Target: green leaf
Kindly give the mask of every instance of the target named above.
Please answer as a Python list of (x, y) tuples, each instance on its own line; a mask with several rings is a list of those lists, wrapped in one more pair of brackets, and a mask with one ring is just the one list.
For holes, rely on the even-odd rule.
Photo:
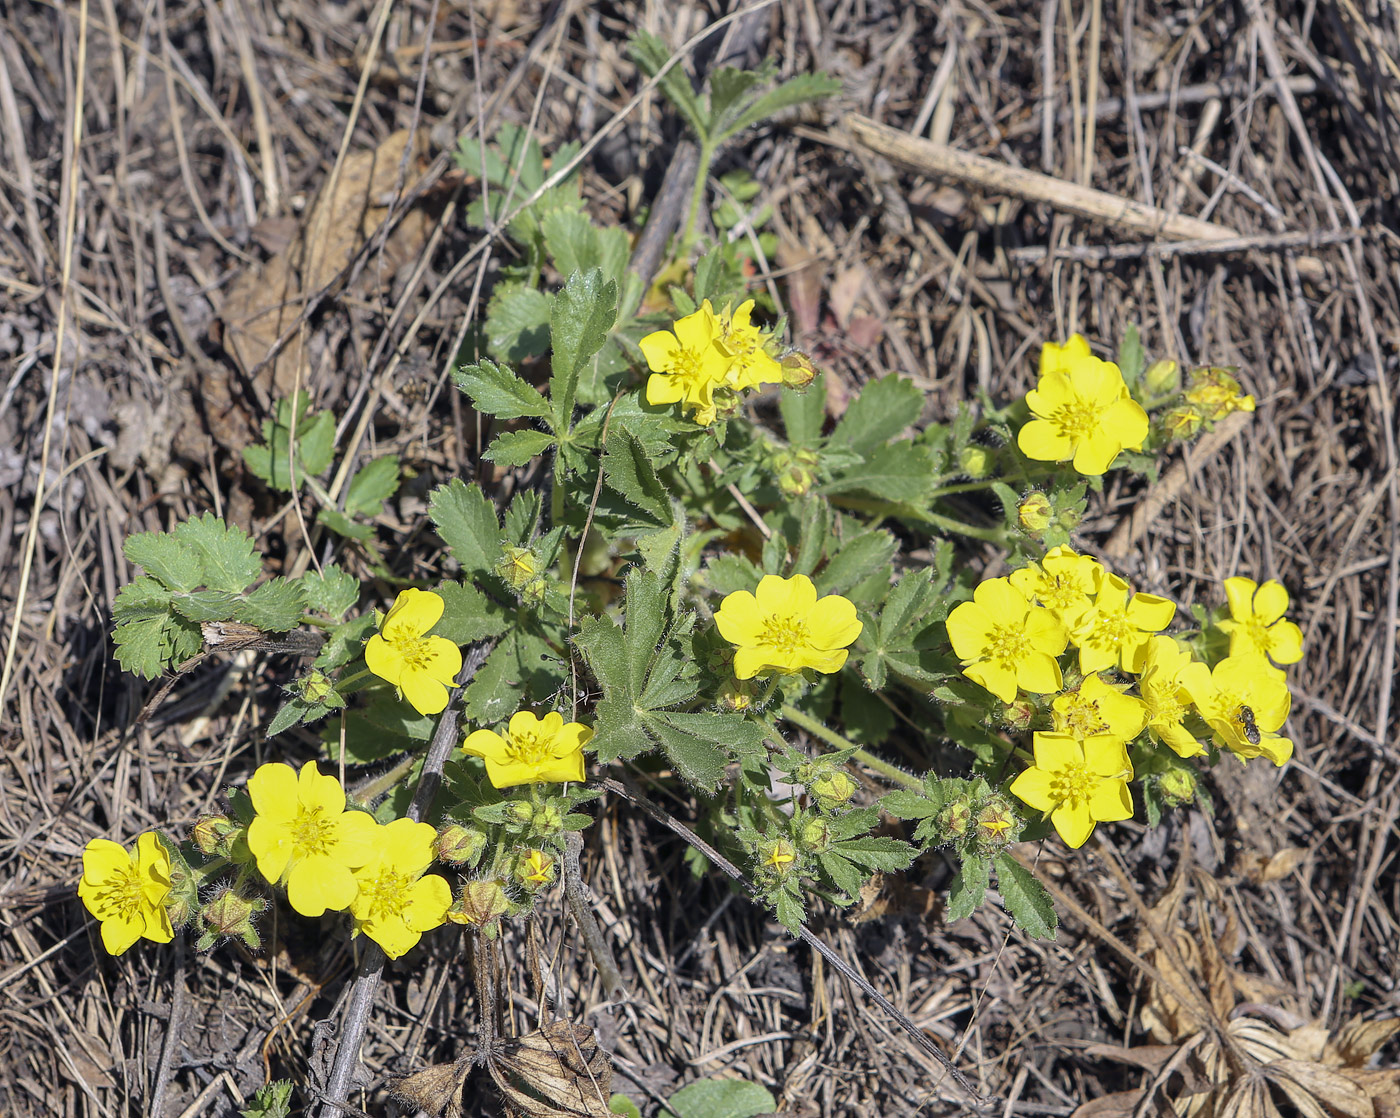
[(703, 1080), (687, 1085), (672, 1095), (661, 1118), (754, 1118), (758, 1115), (771, 1113), (777, 1109), (776, 1100), (765, 1088), (756, 1083), (738, 1079), (725, 1078)]
[(685, 780), (694, 786), (711, 791), (716, 788), (723, 776), (728, 759), (725, 749), (713, 739), (690, 732), (675, 725), (674, 716), (658, 715), (642, 720), (648, 734), (659, 743), (670, 761)]
[(944, 922), (950, 924), (969, 916), (981, 903), (989, 883), (990, 861), (985, 856), (968, 854), (963, 858), (961, 868), (950, 886)]
[(527, 429), (502, 433), (493, 440), (483, 457), (504, 467), (510, 468), (524, 465), (557, 444), (557, 440), (552, 434)]
[(637, 1105), (629, 1097), (616, 1093), (609, 1097), (608, 1102), (609, 1112), (618, 1115), (622, 1118), (642, 1118), (641, 1112)]
[(719, 287), (724, 275), (723, 249), (716, 247), (698, 259), (695, 268), (694, 298), (697, 302), (716, 297), (719, 293)]
[(820, 443), (822, 429), (825, 419), (825, 373), (819, 373), (805, 391), (785, 390), (781, 392), (778, 403), (788, 441), (794, 448), (813, 449)]
[(317, 511), (316, 522), (343, 537), (356, 540), (367, 545), (375, 536), (374, 525), (356, 522), (339, 510), (332, 508), (322, 508)]
[(315, 709), (319, 708), (324, 715), (325, 709), (318, 704), (309, 704), (304, 699), (294, 696), (286, 701), (274, 716), (265, 731), (265, 737), (272, 738), (307, 720), (307, 716)]
[(301, 576), (307, 611), (321, 614), (340, 621), (358, 603), (361, 583), (352, 575), (332, 562), (319, 572), (312, 570)]
[(602, 348), (616, 320), (618, 284), (610, 280), (604, 282), (601, 270), (595, 269), (588, 272), (572, 274), (561, 291), (555, 295), (551, 308), (551, 340), (553, 351), (551, 366), (550, 396), (555, 432), (570, 431), (579, 376), (585, 365), (593, 359)]
[(233, 616), (237, 620), (267, 632), (286, 632), (298, 627), (306, 606), (304, 589), (300, 582), (277, 577), (258, 587), (237, 605)]
[(517, 364), (547, 352), (549, 345), (549, 321), (551, 297), (535, 287), (512, 283), (497, 288), (489, 304), (486, 327), (489, 352), (500, 361)]
[(202, 590), (187, 594), (172, 596), (171, 607), (186, 619), (196, 623), (211, 621), (228, 620), (235, 617), (241, 604), (240, 596), (217, 591)]
[(113, 619), (116, 624), (167, 617), (171, 612), (172, 596), (169, 590), (153, 577), (139, 576), (130, 583), (120, 588), (113, 605)]
[(817, 581), (820, 592), (824, 594), (844, 594), (869, 574), (889, 561), (895, 553), (897, 542), (889, 532), (879, 529), (861, 533), (848, 541), (829, 562)]
[(781, 890), (772, 898), (776, 918), (795, 937), (805, 920), (805, 910), (801, 899), (794, 886), (791, 891), (785, 888)]
[(1134, 392), (1146, 364), (1146, 358), (1136, 325), (1130, 322), (1126, 327), (1117, 362), (1125, 383), (1130, 392)]
[(828, 850), (817, 855), (818, 863), (837, 890), (852, 898), (858, 897), (860, 891), (870, 875), (859, 868), (849, 860), (832, 850)]
[(429, 514), (439, 534), (465, 572), (474, 579), (491, 574), (502, 555), (501, 532), (495, 509), (478, 485), (469, 486), (458, 478), (431, 493)]
[(291, 1099), (294, 1083), (290, 1080), (277, 1080), (260, 1087), (250, 1100), (250, 1106), (240, 1112), (241, 1118), (288, 1118), (291, 1113)]
[(210, 589), (239, 594), (258, 578), (262, 570), (262, 558), (254, 553), (254, 542), (242, 529), (226, 525), (223, 520), (209, 512), (178, 524), (172, 534), (179, 541), (198, 553), (204, 573), (204, 585)]
[(603, 459), (603, 467), (607, 481), (627, 501), (649, 515), (656, 527), (668, 527), (674, 519), (668, 493), (660, 481), (643, 445), (625, 429), (614, 431), (608, 439)]
[[(345, 758), (347, 762), (361, 764), (374, 762), (394, 754), (417, 748), (431, 739), (436, 726), (436, 717), (421, 714), (390, 691), (381, 693), (367, 707), (345, 714)], [(322, 733), (328, 754), (332, 760), (338, 759), (340, 751), (339, 725), (333, 724)]]
[(727, 594), (739, 590), (744, 590), (753, 593), (764, 574), (752, 561), (745, 557), (734, 553), (724, 553), (713, 559), (706, 568), (707, 583), (711, 589), (720, 594)]
[(350, 517), (361, 516), (372, 518), (382, 514), (383, 503), (398, 490), (400, 472), (398, 456), (391, 454), (373, 460), (358, 470), (351, 481), (346, 494), (345, 511)]
[(493, 725), (519, 710), (519, 701), (522, 691), (519, 681), (523, 673), (517, 645), (513, 639), (507, 638), (499, 643), (491, 652), (464, 693), (466, 719), (479, 726)]
[(561, 209), (546, 215), (541, 221), (541, 230), (547, 250), (560, 274), (566, 276), (603, 267), (598, 231), (586, 214), (578, 211)]
[(716, 140), (723, 142), (751, 126), (760, 123), (785, 109), (836, 94), (841, 90), (841, 83), (836, 79), (821, 72), (798, 75), (758, 98), (726, 125)]
[[(704, 139), (709, 133), (709, 121), (691, 82), (680, 63), (668, 71), (658, 84), (660, 89), (681, 114), (697, 139)], [(649, 79), (655, 77), (670, 58), (670, 51), (659, 37), (645, 31), (637, 31), (629, 44), (629, 52), (638, 66)]]
[(538, 390), (520, 378), (510, 368), (483, 359), (476, 364), (463, 366), (453, 373), (453, 383), (470, 398), (477, 410), (501, 419), (528, 417), (548, 420), (551, 414), (549, 403)]
[(177, 592), (189, 592), (202, 585), (204, 578), (199, 552), (178, 540), (171, 534), (146, 532), (128, 536), (123, 545), (123, 552), (129, 561), (143, 568), (166, 587)]
[(156, 617), (144, 620), (130, 621), (116, 626), (113, 635), (116, 660), (124, 671), (139, 675), (148, 680), (158, 677), (163, 671), (169, 656), (170, 645), (165, 632), (168, 622), (166, 617)]
[(1004, 851), (995, 856), (998, 887), (1005, 907), (1017, 925), (1034, 937), (1047, 940), (1055, 938), (1058, 919), (1051, 897), (1033, 875)]
[(335, 415), (329, 411), (321, 411), (304, 425), (299, 424), (297, 431), (297, 451), (302, 466), (309, 475), (318, 476), (328, 469), (334, 458), (336, 423)]
[(842, 856), (867, 869), (890, 873), (905, 869), (911, 864), (917, 852), (910, 844), (888, 836), (864, 835), (835, 843), (832, 849), (838, 851)]
[(458, 645), (465, 645), (499, 635), (507, 630), (510, 620), (503, 608), (490, 599), (475, 587), (456, 582), (443, 582), (433, 591), (444, 599), (444, 613), (432, 630), (433, 635), (442, 636)]
[(339, 668), (360, 656), (364, 642), (376, 626), (374, 614), (368, 613), (359, 617), (353, 618), (337, 626), (328, 633), (326, 642), (313, 662), (313, 666), (326, 672)]
[(821, 487), (819, 492), (829, 495), (866, 492), (886, 503), (923, 503), (932, 488), (933, 472), (931, 455), (927, 449), (904, 440), (895, 444), (875, 450), (865, 463), (853, 466), (831, 482)]
[(868, 382), (848, 408), (830, 438), (830, 443), (846, 445), (866, 458), (918, 420), (924, 401), (923, 393), (911, 380), (892, 374), (879, 380)]
[[(722, 128), (727, 119), (736, 117), (748, 99), (746, 95), (756, 86), (766, 81), (768, 75), (761, 71), (740, 70), (730, 67), (722, 67), (709, 77), (709, 100), (710, 118)], [(771, 71), (772, 66), (769, 62), (765, 68)]]

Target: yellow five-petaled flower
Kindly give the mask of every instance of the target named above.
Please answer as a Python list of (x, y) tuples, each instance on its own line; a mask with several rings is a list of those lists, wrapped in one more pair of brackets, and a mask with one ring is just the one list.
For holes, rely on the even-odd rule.
[(369, 863), (379, 848), (380, 825), (366, 812), (346, 809), (346, 797), (338, 779), (318, 773), (315, 761), (306, 762), (299, 774), (285, 763), (270, 763), (259, 766), (246, 785), (256, 814), (247, 831), (247, 843), (261, 873), (272, 885), (286, 879), (288, 901), (303, 916), (318, 917), (328, 910), (344, 910), (354, 900), (358, 887), (352, 871)]
[(1042, 348), (1038, 386), (1027, 393), (1026, 401), (1034, 417), (1018, 433), (1018, 448), (1032, 460), (1071, 461), (1076, 472), (1090, 476), (1103, 475), (1123, 449), (1140, 449), (1150, 429), (1145, 410), (1131, 398), (1118, 366), (1091, 355), (1087, 341), (1076, 333), (1062, 347), (1048, 344)]
[(375, 857), (353, 873), (359, 890), (350, 906), (356, 935), (362, 932), (379, 944), (389, 958), (397, 959), (418, 943), (422, 933), (443, 924), (452, 901), (451, 888), (442, 876), (424, 873), (434, 860), (437, 834), (431, 825), (400, 818), (384, 826), (377, 837)]
[(140, 834), (132, 852), (109, 839), (92, 839), (83, 853), (83, 874), (78, 886), (79, 896), (90, 913), (101, 922), (101, 936), (104, 947), (112, 955), (121, 955), (141, 937), (165, 944), (173, 939), (173, 930), (164, 902), (171, 890), (171, 862), (169, 854), (154, 832)]
[(754, 593), (736, 590), (725, 597), (715, 615), (716, 626), (724, 639), (737, 646), (733, 665), (736, 678), (745, 681), (761, 674), (792, 675), (808, 668), (827, 675), (839, 671), (848, 659), (848, 647), (863, 631), (853, 603), (839, 595), (827, 595), (819, 599), (811, 579), (801, 574), (788, 578), (768, 574), (761, 579)]
[(1292, 664), (1302, 659), (1302, 629), (1284, 617), (1289, 605), (1289, 597), (1285, 588), (1276, 580), (1270, 580), (1260, 585), (1247, 578), (1233, 577), (1224, 581), (1231, 619), (1219, 622), (1219, 628), (1229, 635), (1231, 656), (1252, 653), (1268, 655), (1276, 664)]
[(444, 637), (426, 635), (441, 618), (445, 607), (443, 597), (433, 592), (410, 588), (401, 592), (381, 624), (380, 632), (371, 636), (365, 646), (365, 660), (370, 671), (393, 684), (420, 714), (437, 714), (446, 708), (450, 689), (462, 667), (461, 649)]
[(1133, 815), (1133, 805), (1127, 785), (1133, 773), (1124, 743), (1105, 733), (1080, 740), (1069, 734), (1036, 732), (1033, 737), (1035, 765), (1013, 780), (1009, 790), (1032, 808), (1047, 813), (1060, 836), (1070, 847), (1081, 847), (1092, 832), (1096, 822), (1125, 820)]
[(1034, 604), (1005, 577), (985, 580), (975, 588), (972, 601), (960, 604), (950, 613), (945, 626), (954, 651), (962, 660), (964, 673), (1008, 704), (1015, 699), (1018, 687), (1036, 693), (1059, 691), (1063, 680), (1056, 657), (1066, 648), (1068, 637), (1065, 625), (1049, 609)]
[(499, 789), (530, 783), (579, 782), (585, 778), (585, 766), (582, 748), (593, 736), (592, 729), (578, 722), (565, 723), (559, 712), (549, 712), (543, 720), (526, 710), (513, 715), (505, 735), (486, 729), (476, 730), (467, 737), (462, 748), (466, 754), (483, 758), (491, 784)]

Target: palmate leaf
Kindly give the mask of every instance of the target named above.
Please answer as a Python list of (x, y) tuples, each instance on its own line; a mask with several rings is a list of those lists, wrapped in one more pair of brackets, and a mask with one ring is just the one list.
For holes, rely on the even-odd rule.
[(502, 554), (501, 531), (494, 507), (478, 485), (469, 486), (459, 478), (431, 493), (429, 514), (439, 534), (465, 572), (473, 579), (492, 574)]
[(307, 571), (301, 578), (305, 596), (307, 609), (340, 620), (359, 602), (360, 581), (334, 563), (325, 566), (322, 571)]
[(944, 919), (945, 923), (952, 923), (970, 916), (981, 903), (989, 886), (990, 859), (981, 855), (968, 854), (963, 857), (960, 869), (950, 886)]
[(346, 495), (345, 512), (350, 516), (376, 517), (382, 513), (384, 504), (398, 489), (400, 472), (398, 456), (391, 454), (373, 460), (359, 469), (351, 480)]
[(204, 574), (199, 552), (166, 533), (145, 532), (128, 536), (123, 545), (123, 552), (129, 561), (143, 568), (172, 591), (189, 592), (204, 584)]
[[(710, 121), (682, 65), (678, 64), (671, 68), (659, 82), (659, 88), (677, 109), (698, 138), (706, 137), (710, 130)], [(657, 36), (645, 31), (637, 31), (629, 44), (629, 52), (640, 69), (650, 78), (655, 77), (670, 59), (671, 52)]]
[(235, 606), (233, 618), (266, 632), (285, 632), (298, 627), (305, 608), (305, 592), (300, 582), (277, 577), (259, 586)]
[(911, 380), (892, 374), (881, 379), (867, 383), (851, 403), (830, 438), (831, 444), (843, 444), (867, 458), (879, 448), (898, 436), (917, 420), (924, 403), (923, 393)]
[(552, 434), (533, 430), (506, 431), (495, 438), (482, 457), (504, 467), (511, 468), (524, 465), (556, 444), (557, 440)]
[(537, 288), (520, 284), (507, 284), (497, 288), (489, 305), (486, 327), (489, 350), (499, 360), (513, 364), (544, 354), (549, 349), (549, 322), (551, 297)]
[(721, 126), (716, 123), (717, 141), (722, 142), (788, 108), (841, 92), (841, 82), (830, 76), (819, 72), (798, 75), (749, 103), (747, 107)]
[(204, 584), (208, 589), (240, 594), (257, 579), (262, 569), (261, 557), (254, 554), (254, 542), (242, 529), (226, 525), (223, 520), (209, 512), (178, 524), (172, 534), (174, 538), (194, 551), (199, 557), (204, 572)]

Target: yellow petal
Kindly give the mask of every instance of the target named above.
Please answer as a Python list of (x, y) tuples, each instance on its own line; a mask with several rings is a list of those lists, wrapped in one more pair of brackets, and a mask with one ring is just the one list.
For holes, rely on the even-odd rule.
[(1152, 594), (1138, 593), (1133, 595), (1126, 608), (1127, 619), (1138, 629), (1156, 632), (1166, 628), (1176, 613), (1176, 604), (1169, 600)]
[(1253, 597), (1259, 586), (1249, 578), (1237, 577), (1227, 578), (1223, 583), (1231, 616), (1236, 622), (1248, 621), (1254, 613)]
[[(674, 356), (681, 347), (679, 340), (671, 333), (663, 330), (654, 332), (643, 337), (638, 344), (652, 371), (663, 374), (671, 368)], [(648, 402), (655, 402), (649, 396)]]
[(1042, 732), (1033, 733), (1033, 748), (1036, 765), (1040, 769), (1053, 773), (1084, 763), (1084, 750), (1078, 740), (1069, 734)]
[(83, 853), (83, 879), (95, 886), (120, 873), (123, 874), (129, 870), (132, 860), (131, 856), (125, 847), (109, 839), (96, 838), (89, 841)]
[(1086, 476), (1100, 476), (1108, 470), (1121, 450), (1121, 444), (1116, 437), (1103, 427), (1095, 427), (1086, 438), (1080, 439), (1076, 446), (1073, 461), (1073, 468), (1079, 473)]
[(1284, 616), (1289, 606), (1289, 596), (1285, 588), (1276, 580), (1269, 580), (1259, 587), (1253, 599), (1253, 610), (1265, 625), (1272, 625)]
[(400, 676), (405, 664), (404, 658), (401, 652), (387, 641), (380, 633), (374, 633), (366, 642), (364, 653), (367, 667), (374, 674), (394, 685), (398, 685)]
[(1027, 458), (1039, 461), (1062, 461), (1070, 458), (1074, 451), (1074, 443), (1061, 432), (1057, 425), (1045, 419), (1033, 419), (1020, 429), (1017, 439), (1017, 446)]
[(298, 775), (289, 765), (282, 763), (267, 763), (259, 767), (246, 783), (247, 790), (257, 816), (269, 822), (292, 820), (298, 809)]
[(408, 587), (400, 593), (381, 626), (381, 632), (390, 643), (400, 640), (418, 638), (428, 632), (438, 621), (444, 612), (445, 604), (441, 596), (433, 592)]
[(1058, 802), (1052, 795), (1054, 778), (1052, 774), (1038, 768), (1031, 768), (1021, 773), (1009, 786), (1009, 791), (1034, 809), (1043, 812), (1050, 811)]
[(116, 918), (103, 920), (100, 929), (101, 937), (104, 947), (110, 955), (119, 956), (127, 950), (140, 938), (145, 925), (140, 916), (136, 915), (131, 919)]
[(312, 855), (298, 861), (287, 874), (287, 890), (288, 900), (294, 910), (304, 916), (316, 918), (328, 910), (345, 910), (355, 898), (358, 886), (349, 868), (332, 858), (322, 855)]
[(1268, 654), (1276, 663), (1285, 664), (1295, 663), (1302, 659), (1303, 653), (1302, 643), (1303, 639), (1302, 630), (1294, 623), (1286, 620), (1277, 622), (1268, 629)]
[(1064, 683), (1058, 662), (1051, 656), (1037, 651), (1022, 659), (1017, 666), (1016, 679), (1019, 686), (1029, 692), (1043, 694), (1059, 691)]
[(503, 757), (507, 751), (507, 743), (497, 732), (486, 729), (479, 729), (470, 734), (463, 743), (462, 750), (468, 755), (480, 757), (489, 761)]
[(399, 685), (404, 697), (415, 710), (422, 714), (428, 715), (440, 713), (448, 706), (449, 692), (446, 686), (429, 672), (410, 666), (400, 676)]
[(319, 772), (316, 761), (308, 761), (303, 765), (298, 778), (297, 795), (300, 803), (308, 809), (319, 809), (327, 815), (333, 817), (338, 815), (345, 810), (345, 793), (339, 782), (334, 776), (324, 775)]
[(1017, 690), (1016, 673), (988, 661), (980, 661), (964, 668), (964, 674), (984, 687), (1003, 701), (1009, 703), (1015, 699)]
[(975, 659), (983, 654), (988, 644), (995, 621), (989, 612), (975, 602), (964, 602), (955, 607), (946, 619), (946, 629), (955, 654), (962, 660)]
[(1057, 808), (1051, 815), (1053, 825), (1065, 843), (1072, 848), (1080, 848), (1093, 831), (1095, 824), (1086, 803), (1072, 804), (1066, 803)]
[(863, 627), (857, 616), (854, 604), (844, 597), (837, 595), (828, 595), (815, 602), (808, 612), (806, 619), (812, 646), (821, 649), (845, 648), (858, 638)]
[(681, 400), (686, 394), (685, 387), (680, 378), (659, 374), (654, 374), (648, 378), (646, 389), (646, 402), (653, 406), (669, 405)]
[(1100, 784), (1090, 796), (1088, 807), (1089, 812), (1094, 819), (1107, 822), (1129, 819), (1133, 814), (1133, 803), (1125, 780), (1107, 780)]
[(1029, 391), (1026, 396), (1026, 402), (1033, 414), (1042, 419), (1047, 419), (1061, 409), (1075, 401), (1075, 393), (1069, 377), (1063, 369), (1056, 369), (1048, 372), (1040, 377), (1035, 388)]

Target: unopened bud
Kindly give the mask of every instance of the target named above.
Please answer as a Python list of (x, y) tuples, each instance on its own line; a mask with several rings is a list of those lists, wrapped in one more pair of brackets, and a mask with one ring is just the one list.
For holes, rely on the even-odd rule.
[(462, 893), (449, 908), (446, 918), (454, 923), (486, 929), (501, 917), (510, 912), (511, 904), (503, 882), (497, 879), (467, 881)]
[(992, 458), (992, 454), (987, 448), (973, 444), (963, 447), (959, 453), (959, 463), (963, 472), (971, 478), (978, 479), (985, 477), (990, 473)]
[(977, 814), (976, 821), (976, 836), (983, 848), (994, 850), (1004, 848), (1019, 827), (1019, 818), (1009, 803), (1001, 795), (993, 795)]
[(211, 814), (202, 816), (197, 820), (190, 832), (190, 839), (197, 849), (207, 857), (229, 857), (231, 842), (244, 828), (224, 815)]
[(939, 826), (947, 840), (956, 840), (964, 837), (972, 824), (972, 805), (968, 796), (960, 796), (947, 803), (939, 817)]
[(737, 712), (745, 711), (752, 706), (754, 699), (753, 687), (749, 682), (730, 679), (722, 688), (718, 697), (719, 704), (726, 710)]
[(506, 806), (506, 813), (514, 821), (523, 824), (528, 824), (532, 822), (535, 812), (533, 804), (527, 800), (513, 800)]
[(822, 809), (830, 811), (848, 802), (854, 794), (856, 786), (851, 777), (845, 772), (837, 770), (822, 773), (815, 778), (810, 785), (810, 791)]
[(1049, 527), (1054, 514), (1054, 509), (1048, 497), (1042, 492), (1035, 490), (1026, 496), (1018, 507), (1018, 517), (1020, 525), (1027, 532), (1037, 536)]
[(797, 859), (797, 851), (793, 844), (784, 838), (768, 843), (760, 849), (760, 861), (763, 869), (775, 871), (780, 876), (787, 874)]
[(820, 817), (811, 819), (802, 825), (798, 837), (798, 843), (802, 850), (811, 853), (822, 853), (830, 847), (832, 839), (830, 822)]
[(506, 547), (494, 570), (517, 591), (522, 591), (539, 576), (540, 570), (539, 558), (531, 549), (518, 547)]
[(1036, 705), (1026, 698), (1018, 698), (1004, 707), (1003, 717), (1008, 729), (1015, 733), (1023, 733), (1028, 730), (1036, 712)]
[(532, 822), (532, 829), (535, 834), (544, 837), (559, 833), (563, 828), (563, 816), (557, 804), (551, 802), (541, 805), (535, 812)]
[(554, 880), (555, 859), (550, 855), (537, 849), (531, 849), (518, 860), (515, 868), (516, 876), (528, 887), (540, 887), (548, 884)]
[(797, 390), (805, 389), (813, 381), (817, 371), (805, 354), (795, 351), (780, 359), (783, 386)]
[(457, 824), (449, 824), (438, 835), (436, 846), (436, 857), (446, 864), (454, 866), (467, 866), (474, 865), (481, 855), (487, 842), (485, 834), (479, 830)]
[(1203, 417), (1191, 406), (1181, 406), (1171, 409), (1163, 418), (1163, 427), (1169, 438), (1174, 441), (1188, 441), (1196, 436), (1203, 424)]
[(1144, 374), (1144, 385), (1149, 397), (1160, 399), (1174, 395), (1180, 390), (1181, 377), (1179, 367), (1175, 360), (1163, 359), (1155, 362), (1147, 368)]
[(313, 668), (309, 674), (300, 681), (301, 697), (305, 702), (338, 708), (344, 705), (344, 701), (335, 689), (333, 681), (319, 669)]
[(1182, 806), (1193, 802), (1196, 797), (1197, 777), (1191, 769), (1183, 766), (1170, 768), (1158, 778), (1158, 789), (1166, 802), (1173, 806)]
[(245, 897), (233, 888), (224, 888), (215, 894), (200, 910), (201, 934), (195, 943), (197, 949), (205, 952), (224, 939), (238, 937), (250, 950), (257, 951), (261, 942), (252, 920), (265, 907), (266, 901)]

